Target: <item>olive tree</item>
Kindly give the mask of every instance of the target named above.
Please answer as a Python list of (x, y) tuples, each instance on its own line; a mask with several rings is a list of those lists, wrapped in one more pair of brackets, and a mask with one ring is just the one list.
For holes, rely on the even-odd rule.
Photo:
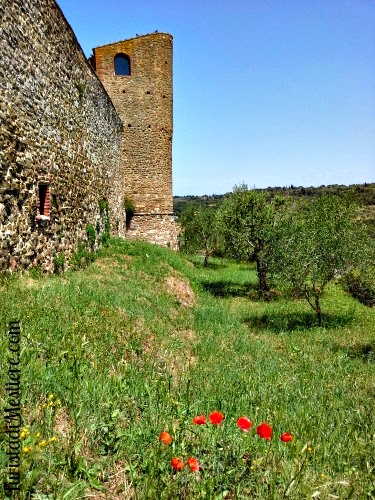
[(185, 210), (181, 216), (180, 221), (182, 232), (182, 249), (188, 252), (194, 252), (200, 250), (204, 250), (204, 266), (207, 267), (209, 262), (209, 258), (215, 248), (217, 243), (216, 218), (216, 212), (213, 208), (202, 206), (191, 206)]
[(312, 200), (295, 202), (288, 208), (278, 220), (273, 233), (269, 266), (273, 281), (280, 287), (304, 296), (309, 304), (317, 314), (318, 324), (322, 325), (322, 312), (321, 299), (327, 285), (337, 276), (343, 276), (366, 259), (369, 240), (364, 226), (356, 217), (356, 210), (352, 203), (337, 196), (326, 195)]
[(270, 202), (269, 197), (267, 192), (261, 191), (249, 190), (246, 185), (234, 186), (232, 194), (226, 198), (220, 207), (218, 214), (219, 228), (220, 235), (227, 253), (232, 257), (240, 260), (255, 261), (257, 266), (258, 286), (261, 291), (269, 291), (266, 256), (268, 252), (268, 243), (271, 237), (274, 220), (274, 204)]

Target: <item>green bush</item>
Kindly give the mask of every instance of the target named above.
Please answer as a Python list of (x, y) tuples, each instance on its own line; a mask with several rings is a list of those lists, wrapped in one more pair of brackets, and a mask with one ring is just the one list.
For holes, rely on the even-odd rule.
[(55, 254), (53, 259), (54, 263), (54, 270), (56, 274), (60, 274), (64, 269), (65, 258), (65, 254), (61, 252), (62, 253), (57, 253)]
[(104, 231), (101, 237), (101, 241), (103, 246), (108, 246), (110, 238), (110, 234), (109, 231)]
[(109, 204), (107, 200), (105, 199), (101, 199), (103, 200), (99, 200), (99, 205), (100, 215), (104, 215), (107, 211), (108, 214), (109, 208)]
[(350, 293), (354, 297), (364, 304), (368, 306), (375, 306), (375, 268), (371, 268), (364, 270), (356, 270), (352, 271), (346, 275), (343, 279), (343, 283), (344, 289)]
[(86, 232), (88, 240), (89, 248), (90, 246), (91, 250), (94, 250), (95, 243), (96, 237), (96, 232), (94, 226), (91, 224), (87, 224), (86, 228)]
[(86, 267), (95, 260), (95, 256), (94, 252), (89, 252), (83, 242), (79, 242), (76, 250), (72, 254), (69, 264), (72, 270), (77, 270), (82, 269)]

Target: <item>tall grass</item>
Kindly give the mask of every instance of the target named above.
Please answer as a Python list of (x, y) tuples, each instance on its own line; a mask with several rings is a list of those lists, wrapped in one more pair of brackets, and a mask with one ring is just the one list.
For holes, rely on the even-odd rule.
[[(370, 498), (374, 496), (374, 376), (375, 312), (352, 299), (337, 284), (330, 287), (324, 304), (327, 314), (324, 328), (318, 328), (307, 304), (278, 297), (269, 302), (259, 301), (256, 292), (256, 271), (245, 265), (216, 259), (207, 270), (197, 258), (188, 259), (165, 249), (143, 243), (114, 240), (95, 262), (83, 271), (50, 277), (26, 275), (2, 281), (0, 310), (2, 320), (1, 353), (2, 379), (0, 395), (4, 402), (7, 359), (6, 331), (9, 320), (22, 320), (22, 378), (24, 431), (22, 435), (22, 498), (265, 498)], [(193, 474), (186, 465), (178, 473), (170, 465), (172, 457), (196, 457), (201, 469)], [(207, 420), (213, 410), (221, 411), (226, 419), (219, 425), (193, 425), (193, 416), (205, 414)], [(271, 442), (257, 435), (256, 427), (265, 421), (274, 429)], [(235, 421), (244, 414), (254, 423), (248, 434), (241, 431)], [(1, 462), (3, 482), (6, 464), (6, 436), (1, 434)], [(169, 432), (174, 441), (168, 446), (159, 441), (161, 431)], [(279, 440), (284, 431), (294, 436), (288, 444)]]

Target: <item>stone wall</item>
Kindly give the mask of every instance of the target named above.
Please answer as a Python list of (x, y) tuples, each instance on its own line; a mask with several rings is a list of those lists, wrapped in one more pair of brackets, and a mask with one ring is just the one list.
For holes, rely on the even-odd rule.
[(105, 214), (100, 214), (99, 201), (108, 199), (112, 233), (121, 235), (125, 229), (123, 206), (123, 189), (124, 177), (123, 166), (120, 162), (121, 148), (121, 121), (111, 101), (92, 68), (87, 62), (73, 32), (54, 0), (2, 0), (0, 4), (1, 34), (0, 49), (0, 269), (16, 269), (41, 264), (43, 270), (53, 271), (53, 256), (63, 254), (69, 258), (78, 241), (86, 239), (86, 228), (89, 223), (96, 228), (98, 241), (103, 230)]
[(127, 234), (127, 236), (136, 239), (143, 239), (163, 246), (167, 246), (176, 251), (178, 247), (175, 218), (173, 214), (168, 213), (150, 214), (144, 213), (146, 214), (136, 214), (133, 218), (131, 224), (131, 230)]
[[(176, 248), (177, 238), (173, 220), (172, 171), (172, 133), (173, 125), (172, 108), (173, 104), (172, 83), (172, 37), (164, 33), (154, 33), (100, 47), (94, 49), (93, 64), (99, 77), (112, 100), (123, 122), (122, 163), (125, 175), (124, 192), (133, 201), (136, 211), (127, 233), (127, 237), (135, 237)], [(114, 60), (117, 54), (124, 54), (130, 59), (130, 75), (115, 75)]]

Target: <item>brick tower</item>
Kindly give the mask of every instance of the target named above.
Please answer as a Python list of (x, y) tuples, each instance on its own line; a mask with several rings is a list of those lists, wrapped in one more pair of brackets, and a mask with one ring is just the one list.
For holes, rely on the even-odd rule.
[(172, 177), (172, 134), (173, 124), (172, 107), (173, 103), (172, 86), (172, 36), (164, 33), (153, 33), (93, 49), (93, 64), (99, 78), (114, 104), (123, 123), (122, 150), (122, 164), (124, 176), (124, 195), (131, 199), (135, 207), (135, 213), (127, 230), (127, 236), (140, 238), (176, 249), (177, 241), (173, 212)]

